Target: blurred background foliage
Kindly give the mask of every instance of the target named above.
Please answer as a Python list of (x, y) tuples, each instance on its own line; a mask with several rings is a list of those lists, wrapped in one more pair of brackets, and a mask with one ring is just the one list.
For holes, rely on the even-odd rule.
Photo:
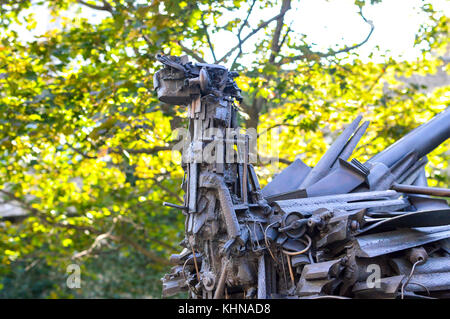
[[(279, 165), (269, 165), (262, 160), (256, 167), (262, 185), (298, 156), (309, 165), (314, 165), (343, 127), (360, 113), (372, 123), (353, 156), (363, 161), (447, 107), (450, 99), (448, 86), (427, 86), (407, 79), (424, 78), (437, 72), (448, 74), (449, 18), (425, 0), (419, 9), (428, 19), (416, 32), (415, 46), (421, 49), (421, 55), (414, 60), (395, 59), (387, 53), (377, 62), (360, 58), (358, 51), (372, 35), (373, 23), (363, 15), (364, 8), (378, 4), (377, 0), (354, 2), (354, 7), (368, 27), (360, 44), (337, 43), (337, 48), (321, 51), (291, 27), (289, 12), (296, 1), (284, 0), (258, 1), (176, 1), (88, 0), (18, 1), (2, 0), (0, 10), (0, 196), (3, 207), (0, 223), (0, 298), (102, 298), (107, 297), (160, 298), (160, 279), (169, 266), (168, 256), (178, 251), (178, 242), (183, 238), (184, 218), (179, 211), (162, 206), (163, 201), (182, 204), (183, 194), (180, 188), (183, 172), (179, 164), (179, 154), (172, 154), (171, 148), (177, 141), (171, 132), (185, 125), (185, 108), (160, 104), (153, 91), (153, 74), (160, 66), (154, 59), (155, 54), (189, 55), (192, 61), (224, 64), (241, 74), (237, 81), (243, 92), (244, 100), (240, 106), (240, 125), (245, 128), (257, 128), (261, 142), (268, 141), (269, 148), (257, 149), (263, 158), (279, 156)], [(449, 187), (449, 144), (448, 140), (430, 155), (427, 170), (431, 185)], [(18, 25), (32, 31), (39, 21), (38, 7), (45, 7), (55, 19), (54, 27), (31, 39), (26, 39), (13, 27)], [(81, 266), (81, 289), (68, 289), (66, 267), (74, 262)], [(232, 34), (238, 40), (222, 53), (214, 48), (214, 36), (224, 32)], [(95, 21), (86, 18), (86, 10), (100, 12), (100, 18)], [(270, 13), (254, 18), (263, 11)]]

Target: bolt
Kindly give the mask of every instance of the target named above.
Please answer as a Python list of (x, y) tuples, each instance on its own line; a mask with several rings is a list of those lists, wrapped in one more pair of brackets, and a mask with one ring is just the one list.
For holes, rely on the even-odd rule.
[(350, 226), (351, 230), (355, 231), (355, 230), (359, 229), (359, 225), (360, 226), (358, 222), (359, 221), (354, 220), (352, 221)]

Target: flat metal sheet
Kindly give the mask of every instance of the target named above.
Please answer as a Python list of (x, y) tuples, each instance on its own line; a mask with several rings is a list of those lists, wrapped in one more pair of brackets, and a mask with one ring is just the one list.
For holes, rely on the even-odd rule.
[(287, 192), (269, 196), (264, 198), (266, 199), (268, 203), (271, 203), (275, 201), (282, 200), (293, 199), (306, 198), (307, 196), (306, 190), (295, 190), (293, 191)]
[(423, 211), (413, 212), (394, 217), (378, 222), (367, 227), (361, 230), (360, 233), (368, 233), (393, 230), (397, 228), (401, 228), (428, 227), (437, 226), (450, 225), (450, 209), (445, 209), (443, 210), (439, 210)]
[(305, 164), (299, 159), (297, 159), (276, 176), (274, 177), (272, 181), (265, 186), (262, 190), (263, 197), (266, 197), (295, 190), (297, 190), (305, 178), (311, 170), (311, 168)]
[[(425, 263), (426, 264), (418, 265), (415, 268), (414, 274), (426, 274), (444, 272), (450, 273), (450, 257), (435, 257), (433, 258), (428, 258)], [(393, 258), (391, 261), (392, 264), (397, 273), (402, 274), (410, 274), (412, 267), (412, 263), (404, 258)]]
[(417, 210), (430, 210), (445, 209), (449, 209), (450, 207), (445, 199), (434, 198), (426, 195), (413, 195), (409, 194), (408, 197), (410, 201), (414, 206)]
[[(406, 290), (411, 291), (426, 291), (423, 285), (430, 291), (437, 291), (446, 290), (450, 289), (450, 272), (441, 272), (437, 273), (417, 274), (412, 276), (410, 282), (406, 288)], [(410, 284), (412, 283), (418, 283), (416, 284)], [(416, 285), (420, 283), (422, 285)]]
[(380, 207), (386, 207), (386, 205), (399, 205), (404, 206), (405, 199), (382, 200), (389, 198), (394, 198), (398, 196), (397, 192), (390, 190), (386, 191), (379, 191), (345, 194), (324, 196), (296, 199), (292, 199), (275, 201), (274, 203), (277, 208), (286, 213), (293, 212), (311, 212), (319, 208), (336, 209), (356, 210), (357, 209), (373, 207), (379, 208)]
[(367, 235), (356, 237), (355, 241), (356, 251), (356, 256), (361, 257), (375, 257), (418, 246), (450, 237), (450, 225), (445, 226), (404, 229)]
[(358, 115), (356, 119), (346, 127), (343, 131), (332, 144), (316, 165), (311, 171), (305, 179), (300, 186), (300, 188), (306, 188), (315, 183), (327, 175), (331, 170), (331, 168), (345, 147), (348, 140), (357, 128), (363, 116)]
[(308, 197), (323, 196), (337, 194), (343, 194), (348, 193), (360, 185), (365, 182), (365, 175), (358, 171), (347, 162), (343, 160), (339, 159), (340, 165), (339, 167), (312, 185), (307, 187), (306, 190)]
[(329, 278), (330, 269), (335, 265), (341, 262), (340, 261), (339, 259), (335, 259), (337, 260), (331, 260), (329, 261), (305, 265), (302, 275), (306, 280), (327, 279)]

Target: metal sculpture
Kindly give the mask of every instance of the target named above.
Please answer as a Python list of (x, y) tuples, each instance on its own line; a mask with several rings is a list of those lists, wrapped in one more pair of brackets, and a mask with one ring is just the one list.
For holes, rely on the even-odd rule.
[(180, 209), (186, 217), (185, 239), (180, 243), (184, 248), (180, 254), (171, 256), (174, 267), (163, 279), (163, 296), (169, 296), (181, 291), (188, 291), (191, 298), (450, 298), (450, 207), (442, 197), (450, 197), (450, 189), (428, 187), (424, 169), (427, 162), (426, 155), (450, 137), (450, 108), (439, 114), (363, 164), (355, 159), (347, 161), (368, 126), (368, 121), (359, 126), (361, 116), (355, 119), (342, 133), (313, 169), (297, 159), (261, 190), (254, 169), (248, 158), (253, 155), (248, 136), (240, 134), (237, 128), (237, 101), (241, 100), (240, 91), (233, 79), (238, 74), (218, 65), (190, 63), (185, 57), (157, 56), (165, 67), (155, 74), (154, 85), (161, 102), (188, 106), (190, 140), (183, 163), (186, 177), (182, 186), (185, 192), (185, 204), (164, 204)]

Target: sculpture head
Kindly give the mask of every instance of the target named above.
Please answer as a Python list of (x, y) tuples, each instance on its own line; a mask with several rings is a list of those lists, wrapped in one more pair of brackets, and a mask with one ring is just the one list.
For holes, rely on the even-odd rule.
[(181, 57), (156, 55), (156, 59), (164, 64), (164, 68), (155, 73), (154, 78), (154, 87), (157, 92), (159, 101), (174, 105), (187, 105), (197, 97), (212, 94), (216, 96), (228, 96), (239, 101), (242, 100), (239, 89), (234, 79), (239, 73), (229, 71), (225, 67), (215, 64), (195, 63), (189, 62), (186, 56)]

